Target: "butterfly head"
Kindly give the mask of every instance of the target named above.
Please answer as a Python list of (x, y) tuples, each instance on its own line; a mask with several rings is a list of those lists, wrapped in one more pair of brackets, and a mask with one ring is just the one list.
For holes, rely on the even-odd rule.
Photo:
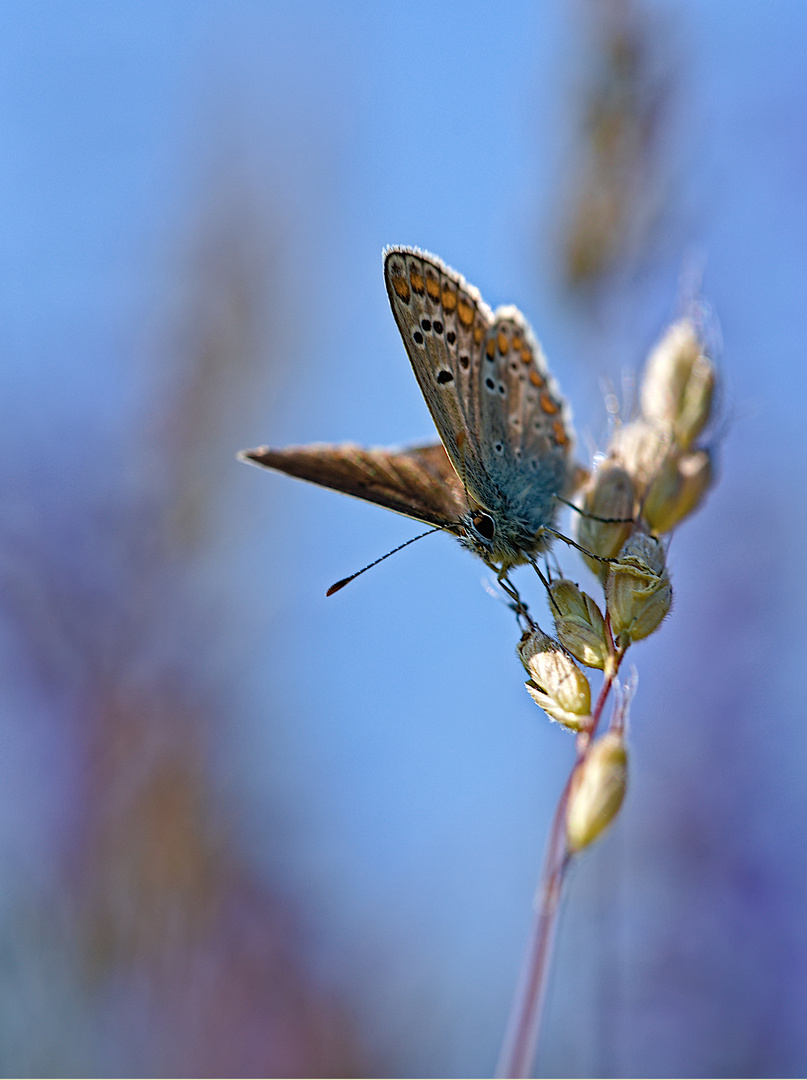
[(463, 517), (458, 531), (461, 544), (489, 564), (505, 570), (529, 562), (551, 542), (552, 535), (543, 525), (536, 532), (529, 522), (521, 520), (510, 512), (496, 512), (477, 506), (470, 508)]

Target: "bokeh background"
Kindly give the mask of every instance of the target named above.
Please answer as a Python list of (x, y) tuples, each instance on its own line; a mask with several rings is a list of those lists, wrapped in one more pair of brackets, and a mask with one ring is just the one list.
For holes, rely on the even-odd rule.
[[(807, 726), (804, 712), (807, 268), (807, 6), (687, 0), (476, 3), (7, 2), (0, 12), (0, 557), (0, 1072), (7, 1075), (488, 1075), (493, 1069), (522, 953), (549, 819), (573, 757), (572, 741), (524, 693), (512, 614), (485, 590), (485, 569), (445, 536), (426, 538), (326, 601), (326, 587), (415, 533), (407, 519), (234, 461), (243, 446), (348, 440), (374, 446), (432, 439), (434, 432), (389, 311), (380, 271), (385, 243), (419, 244), (461, 271), (493, 305), (513, 301), (528, 315), (574, 408), (583, 457), (607, 439), (607, 394), (623, 397), (655, 338), (695, 295), (710, 301), (723, 382), (719, 486), (671, 544), (675, 610), (659, 634), (632, 650), (640, 681), (632, 712), (633, 777), (620, 823), (573, 873), (564, 908), (539, 1069), (546, 1075), (802, 1076), (807, 1068)], [(539, 612), (545, 601), (525, 570), (516, 579)], [(592, 584), (573, 552), (557, 551), (570, 575)]]

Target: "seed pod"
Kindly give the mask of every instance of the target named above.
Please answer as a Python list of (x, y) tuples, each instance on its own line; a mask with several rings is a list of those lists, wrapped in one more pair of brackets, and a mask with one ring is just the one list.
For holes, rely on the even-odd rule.
[(557, 579), (549, 588), (555, 614), (555, 624), (560, 643), (579, 661), (588, 667), (604, 669), (609, 657), (609, 644), (603, 616), (595, 601), (587, 594), (581, 591), (576, 584), (568, 579)]
[(569, 851), (574, 854), (591, 844), (614, 820), (623, 802), (627, 784), (627, 750), (622, 735), (611, 730), (595, 741), (586, 755), (576, 768), (571, 781), (566, 813), (566, 837)]
[(591, 704), (590, 686), (587, 679), (571, 658), (558, 643), (537, 628), (522, 638), (517, 650), (520, 658), (530, 677), (526, 687), (529, 693), (551, 718), (576, 731), (586, 726), (585, 721), (590, 714)]
[(608, 610), (617, 648), (623, 650), (632, 642), (646, 637), (656, 629), (669, 611), (672, 598), (672, 590), (665, 562), (665, 553), (661, 542), (643, 533), (636, 532), (625, 544), (617, 560), (611, 564), (605, 588)]
[(646, 365), (640, 390), (641, 410), (646, 420), (673, 435), (675, 441), (681, 449), (688, 449), (706, 425), (711, 415), (715, 385), (715, 367), (704, 351), (704, 347), (692, 318), (684, 318), (671, 326), (651, 352)]
[(662, 427), (671, 428), (680, 412), (680, 406), (692, 368), (702, 351), (694, 323), (690, 318), (685, 317), (669, 326), (648, 356), (641, 383), (640, 392), (641, 411), (644, 417)]
[(672, 439), (671, 432), (658, 425), (643, 419), (638, 419), (614, 429), (609, 448), (611, 459), (622, 466), (631, 477), (637, 498), (642, 499), (648, 484), (656, 473), (668, 452)]
[(714, 400), (716, 375), (713, 363), (708, 356), (701, 354), (693, 365), (682, 398), (679, 412), (674, 425), (675, 440), (682, 449), (688, 449), (701, 433), (711, 417)]
[(667, 533), (700, 505), (713, 480), (713, 465), (711, 452), (707, 449), (686, 452), (672, 451), (666, 458), (649, 487), (642, 509), (643, 517), (654, 533)]
[[(633, 526), (632, 519), (634, 508), (634, 488), (629, 474), (616, 463), (608, 460), (594, 473), (584, 497), (577, 529), (577, 540), (580, 545), (595, 556), (610, 558), (616, 555), (630, 534)], [(594, 573), (603, 577), (607, 573), (608, 563), (584, 555), (585, 560)]]

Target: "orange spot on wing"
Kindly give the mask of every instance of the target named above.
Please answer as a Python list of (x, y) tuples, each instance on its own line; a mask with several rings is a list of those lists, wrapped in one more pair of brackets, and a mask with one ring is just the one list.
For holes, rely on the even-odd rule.
[(544, 386), (544, 379), (537, 370), (534, 369), (530, 372), (529, 377), (530, 381), (533, 386), (540, 387)]
[(473, 332), (473, 338), (475, 343), (479, 344), (483, 337), (485, 332), (485, 327), (481, 324), (477, 324)]
[(490, 338), (487, 343), (486, 348), (486, 353), (489, 360), (493, 360), (495, 355), (496, 345), (494, 339)]
[(444, 288), (442, 295), (442, 301), (445, 311), (451, 313), (457, 308), (457, 296), (455, 292), (448, 288)]
[(563, 447), (569, 444), (569, 438), (565, 428), (561, 420), (557, 418), (553, 423), (553, 430), (556, 442)]
[(429, 296), (436, 304), (439, 300), (440, 296), (440, 288), (439, 283), (435, 277), (428, 274), (426, 282), (426, 288)]
[(550, 415), (554, 415), (559, 411), (559, 407), (546, 390), (543, 390), (540, 396), (540, 404), (543, 411)]
[(391, 279), (394, 289), (397, 295), (404, 303), (408, 304), (411, 297), (411, 293), (409, 284), (403, 276), (399, 274), (394, 274)]
[(519, 352), (523, 347), (524, 343), (520, 336), (516, 334), (512, 340), (512, 346), (515, 351)]
[(506, 355), (509, 349), (509, 341), (507, 336), (503, 331), (499, 331), (497, 337), (498, 348), (501, 355)]
[[(532, 359), (532, 354), (530, 349), (525, 347), (521, 350), (520, 355), (521, 360), (525, 365), (531, 363)], [(514, 346), (515, 348), (515, 341)]]
[(467, 329), (473, 324), (474, 313), (472, 306), (463, 298), (458, 298), (457, 311), (459, 320)]
[(413, 291), (419, 295), (422, 295), (424, 291), (424, 280), (420, 272), (413, 267), (410, 267), (410, 280)]

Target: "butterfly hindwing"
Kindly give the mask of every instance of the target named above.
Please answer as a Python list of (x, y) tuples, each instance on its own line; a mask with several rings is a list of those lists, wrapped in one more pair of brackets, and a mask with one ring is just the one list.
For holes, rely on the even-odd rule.
[(476, 424), (484, 435), (482, 449), (486, 481), (494, 492), (505, 494), (510, 513), (519, 514), (536, 528), (551, 523), (556, 509), (555, 495), (568, 494), (572, 464), (573, 433), (569, 411), (550, 374), (541, 350), (524, 318), (514, 306), (498, 308), (483, 342), (480, 361)]

